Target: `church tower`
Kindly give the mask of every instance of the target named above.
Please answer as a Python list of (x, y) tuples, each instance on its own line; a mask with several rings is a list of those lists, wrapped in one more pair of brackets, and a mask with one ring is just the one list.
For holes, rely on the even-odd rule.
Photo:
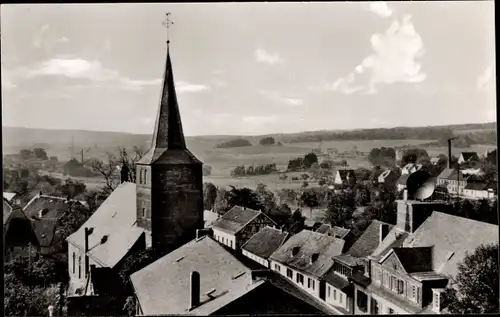
[(165, 72), (163, 79), (162, 92), (150, 149), (137, 164), (136, 176), (137, 225), (151, 232), (151, 242), (153, 247), (166, 251), (170, 251), (195, 238), (197, 229), (203, 228), (203, 199), (202, 176), (202, 162), (195, 157), (186, 147), (176, 94), (169, 50), (167, 40), (167, 52)]

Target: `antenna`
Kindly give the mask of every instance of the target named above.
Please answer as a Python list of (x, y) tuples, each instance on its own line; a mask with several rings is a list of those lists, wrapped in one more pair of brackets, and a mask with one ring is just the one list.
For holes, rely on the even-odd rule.
[(420, 170), (411, 174), (408, 178), (407, 182), (407, 186), (408, 196), (414, 199), (421, 201), (430, 197), (433, 193), (435, 189), (435, 179), (431, 178), (430, 174), (424, 171)]

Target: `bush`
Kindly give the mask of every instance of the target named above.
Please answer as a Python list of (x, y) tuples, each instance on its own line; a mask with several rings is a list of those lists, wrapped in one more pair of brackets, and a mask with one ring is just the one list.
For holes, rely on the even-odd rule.
[(240, 139), (235, 139), (224, 142), (221, 143), (216, 146), (218, 148), (230, 148), (239, 147), (252, 146), (251, 142), (245, 139), (239, 138)]

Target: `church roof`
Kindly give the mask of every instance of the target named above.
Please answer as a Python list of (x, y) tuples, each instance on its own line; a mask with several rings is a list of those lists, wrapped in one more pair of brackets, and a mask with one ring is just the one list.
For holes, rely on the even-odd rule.
[(170, 164), (180, 164), (201, 163), (186, 147), (178, 104), (176, 95), (172, 65), (168, 47), (167, 50), (166, 66), (164, 74), (161, 97), (155, 124), (151, 146), (149, 150), (141, 159), (138, 164), (148, 165), (153, 163)]

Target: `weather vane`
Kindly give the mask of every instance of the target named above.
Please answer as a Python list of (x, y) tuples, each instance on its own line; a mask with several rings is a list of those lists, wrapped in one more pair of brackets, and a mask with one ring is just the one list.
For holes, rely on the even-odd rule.
[(167, 31), (167, 45), (170, 41), (169, 40), (169, 27), (175, 23), (171, 21), (170, 18), (171, 13), (169, 12), (167, 13), (166, 14), (166, 19), (162, 24), (166, 27)]

